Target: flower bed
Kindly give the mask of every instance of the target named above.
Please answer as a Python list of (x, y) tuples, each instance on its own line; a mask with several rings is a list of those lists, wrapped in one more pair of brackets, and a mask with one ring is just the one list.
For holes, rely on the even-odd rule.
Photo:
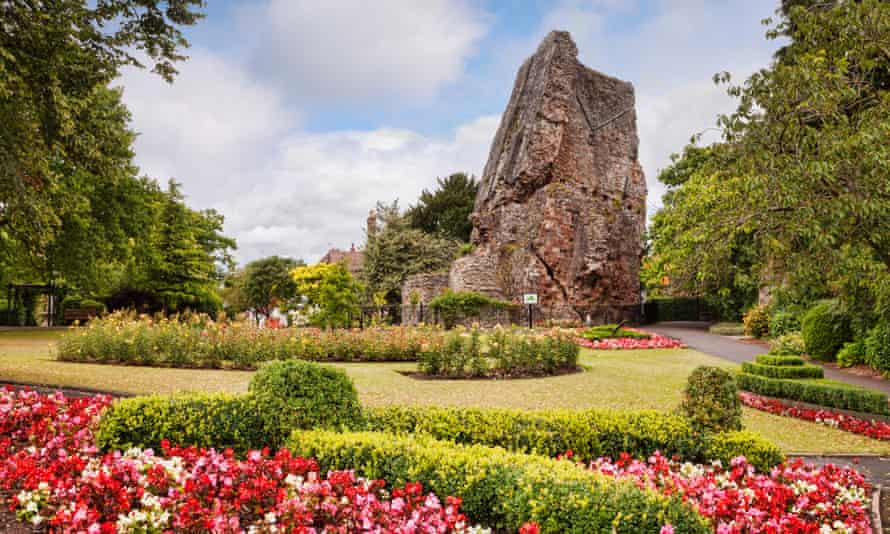
[(541, 334), (519, 329), (505, 329), (498, 327), (484, 333), (475, 327), (467, 331), (454, 331), (447, 334), (441, 344), (426, 347), (421, 351), (417, 370), (424, 376), (446, 378), (512, 378), (556, 375), (578, 370), (577, 361), (580, 350), (571, 337), (556, 329)]
[(647, 337), (632, 337), (608, 338), (597, 340), (593, 340), (582, 337), (576, 337), (576, 343), (583, 348), (598, 350), (622, 350), (645, 349), (668, 348), (685, 348), (686, 345), (675, 339), (669, 337), (643, 331), (643, 330), (627, 327), (622, 327), (623, 330), (628, 330)]
[[(657, 453), (644, 462), (624, 457), (615, 462), (605, 459), (596, 460), (588, 467), (595, 472), (634, 482), (641, 487), (655, 490), (667, 495), (680, 495), (713, 523), (716, 534), (765, 533), (820, 533), (831, 534), (871, 532), (868, 504), (870, 488), (860, 473), (852, 469), (830, 465), (819, 467), (805, 464), (800, 460), (774, 468), (769, 474), (757, 473), (742, 456), (734, 459), (727, 471), (720, 467), (673, 462)], [(665, 527), (662, 532), (673, 533), (672, 527)]]
[(850, 432), (881, 440), (890, 440), (890, 423), (871, 419), (866, 419), (822, 409), (802, 408), (785, 403), (775, 399), (771, 399), (748, 392), (740, 392), (739, 396), (742, 403), (746, 406), (773, 414), (797, 418), (822, 424)]
[(141, 448), (101, 454), (95, 446), (93, 430), (103, 410), (110, 404), (107, 396), (69, 400), (60, 394), (48, 395), (5, 389), (0, 398), (0, 495), (20, 520), (41, 529), (69, 532), (108, 533), (214, 532), (229, 533), (314, 532), (318, 530), (345, 532), (365, 531), (394, 532), (480, 532), (479, 527), (468, 528), (457, 498), (448, 497), (444, 504), (417, 484), (407, 484), (388, 493), (382, 480), (362, 480), (351, 471), (331, 471), (321, 478), (316, 461), (293, 456), (285, 449), (270, 457), (268, 451), (251, 451), (242, 461), (229, 451), (171, 447), (164, 442), (162, 457)]
[(170, 367), (255, 369), (261, 362), (279, 359), (300, 359), (314, 361), (417, 361), (422, 348), (439, 345), (443, 337), (442, 331), (432, 328), (384, 327), (359, 330), (339, 329), (328, 331), (311, 328), (259, 329), (248, 324), (235, 322), (215, 322), (203, 314), (159, 319), (127, 313), (116, 313), (90, 322), (87, 326), (73, 329), (59, 341), (57, 358), (65, 361)]

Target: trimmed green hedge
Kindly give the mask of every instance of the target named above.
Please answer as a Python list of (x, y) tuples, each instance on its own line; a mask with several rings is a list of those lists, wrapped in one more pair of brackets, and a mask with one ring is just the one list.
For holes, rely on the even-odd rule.
[(755, 361), (757, 364), (771, 366), (801, 366), (805, 364), (805, 360), (799, 356), (785, 355), (776, 355), (763, 354), (755, 356)]
[(581, 469), (573, 463), (506, 451), (499, 448), (458, 445), (429, 438), (376, 433), (337, 433), (321, 431), (295, 431), (288, 442), (289, 449), (296, 454), (317, 459), (322, 472), (332, 469), (355, 469), (360, 476), (386, 480), (392, 486), (417, 481), (438, 495), (459, 495), (462, 499), (462, 509), (472, 522), (515, 532), (525, 522), (537, 522), (544, 533), (658, 533), (664, 524), (671, 523), (676, 532), (705, 534), (712, 530), (705, 520), (678, 498), (665, 497), (637, 487), (631, 483), (619, 481)]
[(809, 378), (824, 378), (824, 372), (821, 367), (810, 365), (765, 365), (757, 363), (744, 362), (742, 365), (742, 372), (772, 378), (786, 379)]
[(133, 447), (160, 449), (161, 439), (166, 439), (175, 445), (222, 448), (231, 448), (240, 453), (253, 449), (262, 448), (268, 440), (255, 398), (251, 395), (234, 395), (218, 393), (186, 393), (172, 396), (148, 396), (117, 400), (102, 417), (97, 435), (97, 443), (102, 448), (124, 450)]
[(696, 457), (699, 453), (697, 438), (687, 420), (681, 416), (657, 411), (622, 412), (592, 409), (579, 411), (560, 410), (540, 411), (528, 411), (500, 409), (419, 407), (394, 406), (367, 409), (365, 414), (369, 430), (400, 434), (420, 433), (462, 444), (475, 444), (500, 447), (517, 452), (534, 453), (552, 457), (571, 451), (581, 460), (591, 460), (601, 456), (618, 457), (623, 451), (639, 458), (645, 458), (658, 449), (667, 455), (677, 454), (686, 457)]
[(789, 380), (769, 378), (741, 372), (736, 378), (740, 388), (751, 392), (769, 396), (794, 400), (816, 404), (824, 406), (878, 414), (889, 414), (887, 395), (881, 392), (827, 383), (822, 384), (796, 380)]
[(759, 472), (768, 473), (771, 468), (785, 460), (785, 456), (779, 447), (753, 432), (744, 430), (716, 434), (706, 439), (704, 456), (708, 461), (719, 460), (724, 468), (729, 468), (732, 459), (738, 456), (745, 456), (749, 464), (755, 467)]

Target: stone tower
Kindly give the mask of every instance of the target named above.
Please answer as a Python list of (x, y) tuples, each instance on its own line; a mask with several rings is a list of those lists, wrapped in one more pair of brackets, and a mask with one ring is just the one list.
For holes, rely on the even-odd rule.
[(639, 162), (633, 85), (584, 67), (577, 59), (577, 48), (568, 32), (553, 31), (543, 41), (536, 52), (519, 68), (512, 94), (491, 147), (472, 215), (475, 252), (456, 261), (449, 272), (449, 285), (456, 290), (473, 290), (509, 300), (519, 300), (523, 293), (538, 293), (541, 308), (552, 318), (583, 319), (589, 314), (596, 317), (640, 302), (639, 268), (643, 249), (642, 235), (645, 227), (646, 183)]

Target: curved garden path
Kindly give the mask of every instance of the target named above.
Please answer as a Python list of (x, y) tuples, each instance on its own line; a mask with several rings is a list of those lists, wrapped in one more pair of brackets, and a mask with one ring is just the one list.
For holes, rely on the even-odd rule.
[[(708, 333), (706, 323), (686, 322), (665, 322), (643, 326), (645, 330), (679, 339), (691, 348), (704, 353), (738, 363), (754, 360), (755, 356), (766, 353), (768, 349), (761, 344), (741, 341), (731, 337)], [(815, 361), (810, 361), (815, 365), (821, 365), (824, 370), (825, 377), (842, 382), (885, 392), (890, 396), (890, 381), (868, 376), (858, 375), (841, 370), (833, 366), (821, 364)]]

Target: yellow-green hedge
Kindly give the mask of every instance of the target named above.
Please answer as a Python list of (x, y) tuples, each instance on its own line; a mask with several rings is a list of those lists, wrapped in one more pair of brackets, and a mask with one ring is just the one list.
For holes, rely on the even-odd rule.
[(366, 409), (366, 418), (369, 430), (403, 434), (408, 433), (428, 434), (435, 438), (463, 444), (477, 444), (502, 447), (513, 451), (539, 454), (552, 457), (572, 451), (578, 459), (589, 460), (602, 456), (617, 458), (620, 453), (626, 452), (636, 457), (646, 457), (658, 449), (668, 455), (676, 454), (686, 457), (696, 456), (699, 441), (685, 418), (677, 415), (652, 410), (628, 412), (592, 409), (575, 411), (566, 410), (526, 411), (503, 409), (412, 407), (395, 406)]
[(381, 478), (396, 486), (415, 481), (423, 482), (424, 488), (442, 497), (452, 495), (463, 498), (462, 508), (472, 522), (515, 532), (525, 522), (537, 522), (544, 533), (658, 533), (663, 525), (670, 523), (676, 532), (691, 534), (712, 532), (705, 520), (678, 498), (665, 497), (639, 488), (631, 483), (618, 481), (582, 469), (570, 462), (505, 451), (500, 448), (458, 445), (425, 437), (400, 436), (382, 433), (338, 433), (327, 431), (294, 431), (288, 443), (290, 450), (296, 454), (316, 458), (322, 471), (333, 469), (354, 469), (362, 476), (376, 479)]
[(123, 450), (134, 447), (159, 449), (162, 440), (167, 439), (174, 445), (222, 449), (231, 448), (238, 452), (261, 448), (269, 441), (254, 395), (188, 393), (171, 396), (149, 396), (118, 400), (102, 417), (97, 435), (97, 443), (101, 448)]
[(729, 468), (732, 459), (739, 456), (745, 456), (749, 464), (755, 467), (759, 472), (766, 473), (774, 466), (784, 461), (786, 457), (779, 447), (753, 432), (745, 430), (718, 433), (708, 437), (703, 442), (704, 450), (701, 454), (702, 458), (708, 461), (719, 460), (725, 468)]

